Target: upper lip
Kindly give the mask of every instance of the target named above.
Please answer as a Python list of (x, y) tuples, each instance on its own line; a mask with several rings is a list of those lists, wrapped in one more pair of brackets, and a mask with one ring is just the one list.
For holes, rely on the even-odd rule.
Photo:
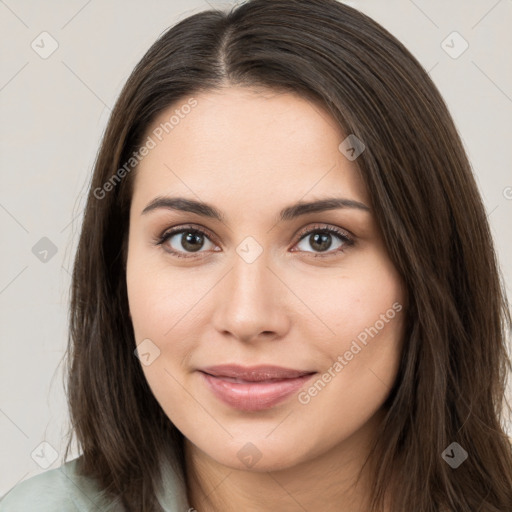
[(271, 365), (248, 366), (244, 366), (233, 364), (224, 364), (202, 368), (200, 371), (216, 377), (224, 377), (237, 378), (242, 380), (255, 382), (276, 379), (289, 379), (296, 378), (314, 373), (313, 371), (307, 371), (292, 369)]

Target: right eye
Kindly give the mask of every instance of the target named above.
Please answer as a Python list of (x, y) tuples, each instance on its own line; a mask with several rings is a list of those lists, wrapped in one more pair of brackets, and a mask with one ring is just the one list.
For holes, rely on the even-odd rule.
[(167, 252), (178, 257), (193, 257), (193, 254), (199, 252), (206, 252), (201, 250), (204, 246), (206, 240), (212, 247), (216, 247), (211, 241), (207, 233), (201, 229), (189, 227), (178, 227), (166, 232), (158, 239), (157, 244), (162, 245)]

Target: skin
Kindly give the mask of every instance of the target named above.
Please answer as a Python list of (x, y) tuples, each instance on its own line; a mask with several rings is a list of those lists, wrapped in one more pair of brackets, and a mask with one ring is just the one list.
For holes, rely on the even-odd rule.
[[(291, 204), (336, 196), (356, 200), (371, 208), (370, 199), (355, 164), (337, 149), (346, 136), (323, 108), (295, 94), (228, 86), (222, 90), (194, 95), (198, 105), (142, 160), (136, 172), (131, 206), (127, 267), (128, 296), (136, 343), (149, 338), (161, 353), (142, 370), (160, 406), (185, 437), (189, 503), (201, 512), (318, 510), (321, 504), (323, 512), (363, 511), (367, 505), (368, 483), (366, 470), (356, 486), (355, 479), (383, 417), (382, 406), (395, 379), (401, 350), (405, 299), (402, 282), (388, 256), (372, 212), (354, 208), (339, 208), (279, 222), (278, 211)], [(267, 364), (318, 372), (318, 378), (349, 350), (355, 337), (374, 324), (396, 303), (404, 306), (344, 367), (306, 404), (299, 401), (296, 394), (272, 408), (257, 412), (240, 411), (222, 403), (205, 385), (198, 369), (222, 363)], [(178, 196), (210, 203), (224, 214), (223, 222), (193, 213), (162, 208), (140, 213), (157, 196)], [(322, 252), (311, 236), (297, 236), (302, 228), (320, 228), (335, 226), (351, 234), (355, 244), (349, 245), (333, 234), (329, 250)], [(178, 233), (159, 246), (153, 240), (170, 228), (190, 225), (204, 229), (209, 235), (196, 242), (197, 252), (191, 251)], [(235, 250), (247, 236), (253, 236), (263, 251), (249, 264)], [(248, 443), (252, 443), (261, 457), (251, 468), (236, 455)], [(178, 105), (171, 106), (156, 119), (148, 132), (167, 120)], [(182, 259), (164, 250), (166, 246), (190, 257)]]

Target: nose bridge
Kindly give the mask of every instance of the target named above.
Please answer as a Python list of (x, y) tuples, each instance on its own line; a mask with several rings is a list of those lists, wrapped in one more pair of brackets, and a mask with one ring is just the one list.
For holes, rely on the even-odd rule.
[[(266, 251), (261, 251), (256, 257), (249, 244), (249, 251), (243, 251), (244, 246), (242, 243), (233, 256), (233, 267), (226, 277), (226, 284), (219, 289), (220, 296), (216, 297), (216, 303), (214, 319), (215, 327), (222, 332), (228, 331), (236, 337), (249, 339), (263, 332), (281, 333), (287, 324), (285, 312), (279, 303), (281, 295), (276, 289), (280, 282), (267, 267), (270, 263)], [(241, 255), (239, 252), (242, 247)]]
[(269, 263), (266, 252), (263, 252), (255, 258), (245, 258), (244, 255), (237, 254), (233, 259), (233, 268), (230, 273), (229, 282), (229, 295), (228, 300), (233, 299), (235, 309), (245, 307), (263, 309), (267, 308), (271, 295), (269, 292), (272, 287), (270, 280), (272, 274), (267, 267)]

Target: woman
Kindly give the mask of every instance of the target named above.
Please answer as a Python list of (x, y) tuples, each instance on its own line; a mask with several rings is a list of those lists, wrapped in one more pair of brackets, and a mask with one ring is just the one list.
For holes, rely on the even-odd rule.
[(259, 511), (317, 510), (343, 512), (503, 511), (512, 509), (512, 452), (502, 425), (505, 373), (509, 366), (505, 342), (512, 323), (499, 275), (485, 211), (459, 137), (439, 92), (417, 61), (392, 35), (362, 13), (332, 0), (252, 0), (226, 14), (210, 11), (191, 16), (170, 29), (152, 46), (132, 73), (112, 113), (94, 169), (73, 275), (70, 327), (68, 394), (73, 431), (83, 453), (79, 458), (20, 484), (1, 502), (0, 510)]

